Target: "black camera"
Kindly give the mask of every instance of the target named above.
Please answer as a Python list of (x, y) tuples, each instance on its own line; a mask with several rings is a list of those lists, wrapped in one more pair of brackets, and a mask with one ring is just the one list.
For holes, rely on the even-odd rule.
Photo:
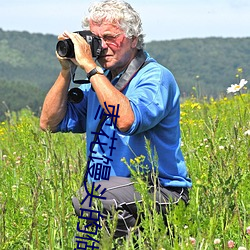
[[(98, 57), (100, 54), (102, 50), (102, 44), (101, 39), (94, 35), (91, 31), (87, 30), (83, 30), (85, 31), (79, 31), (73, 32), (80, 34), (87, 42), (90, 45), (93, 58), (94, 57)], [(59, 56), (63, 57), (74, 58), (75, 56), (74, 48), (74, 44), (72, 43), (71, 39), (67, 39), (58, 41), (56, 46), (56, 50)]]

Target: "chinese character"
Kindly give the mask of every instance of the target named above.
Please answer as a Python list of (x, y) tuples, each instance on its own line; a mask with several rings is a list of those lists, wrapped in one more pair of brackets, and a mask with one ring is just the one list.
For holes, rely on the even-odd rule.
[[(86, 201), (88, 197), (90, 197), (89, 206), (90, 208), (92, 205), (92, 198), (102, 199), (106, 199), (106, 197), (102, 197), (103, 194), (105, 193), (106, 189), (105, 187), (100, 194), (101, 195), (96, 195), (92, 194), (94, 193), (94, 188), (95, 182), (92, 183), (91, 194), (88, 190), (87, 187), (87, 183), (88, 182), (84, 181), (84, 186), (87, 193), (86, 197), (82, 200), (81, 205)], [(97, 191), (101, 186), (100, 184), (96, 187), (95, 191)]]

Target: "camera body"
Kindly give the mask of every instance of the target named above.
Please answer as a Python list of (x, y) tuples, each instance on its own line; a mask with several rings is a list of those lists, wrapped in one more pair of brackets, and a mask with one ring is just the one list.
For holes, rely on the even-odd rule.
[[(95, 36), (92, 32), (88, 30), (83, 30), (85, 31), (79, 31), (73, 32), (80, 34), (87, 42), (90, 45), (93, 58), (94, 57), (98, 57), (100, 54), (102, 50), (102, 44), (101, 39)], [(74, 58), (75, 57), (74, 46), (73, 41), (72, 43), (71, 39), (67, 39), (58, 41), (56, 46), (56, 50), (59, 56), (64, 57), (70, 58)]]

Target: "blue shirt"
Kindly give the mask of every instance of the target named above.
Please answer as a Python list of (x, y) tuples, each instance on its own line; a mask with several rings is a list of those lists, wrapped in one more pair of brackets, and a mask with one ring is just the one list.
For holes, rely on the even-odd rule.
[[(102, 145), (95, 144), (93, 151), (95, 152), (94, 156), (101, 159), (95, 159), (95, 162), (103, 162), (103, 154), (113, 160), (109, 162), (111, 169), (110, 176), (117, 176), (130, 177), (130, 171), (126, 165), (121, 159), (125, 158), (127, 163), (136, 157), (142, 155), (146, 157), (143, 164), (152, 169), (152, 163), (148, 156), (145, 139), (149, 140), (152, 154), (157, 151), (157, 157), (151, 156), (157, 159), (157, 163), (158, 173), (160, 181), (163, 186), (185, 187), (191, 187), (191, 181), (187, 175), (187, 170), (181, 150), (180, 126), (179, 122), (180, 116), (180, 105), (179, 100), (180, 92), (176, 82), (171, 72), (147, 55), (148, 64), (137, 72), (128, 85), (122, 92), (129, 100), (134, 113), (135, 119), (130, 129), (124, 133), (106, 124), (102, 127), (104, 136), (100, 136)], [(99, 121), (96, 116), (98, 108), (100, 104), (95, 93), (91, 88), (91, 84), (84, 84), (79, 87), (83, 90), (84, 96), (83, 100), (77, 104), (68, 102), (68, 106), (66, 115), (58, 127), (58, 131), (81, 133), (86, 132), (87, 142), (87, 158), (90, 154), (90, 146), (94, 139), (94, 133)], [(114, 150), (110, 152), (111, 141), (112, 135), (114, 139), (114, 132), (115, 130)], [(114, 86), (120, 75), (111, 81)]]

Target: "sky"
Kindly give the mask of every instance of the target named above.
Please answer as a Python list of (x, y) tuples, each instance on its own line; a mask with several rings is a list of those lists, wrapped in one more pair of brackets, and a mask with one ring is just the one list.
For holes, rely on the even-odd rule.
[[(250, 0), (127, 0), (141, 16), (145, 38), (145, 42), (189, 38), (222, 37), (250, 37)], [(67, 30), (72, 32), (81, 29), (81, 22), (83, 18), (87, 13), (89, 5), (95, 0), (4, 0), (0, 0), (0, 28), (6, 30), (27, 31), (31, 33), (38, 33), (59, 35)]]

